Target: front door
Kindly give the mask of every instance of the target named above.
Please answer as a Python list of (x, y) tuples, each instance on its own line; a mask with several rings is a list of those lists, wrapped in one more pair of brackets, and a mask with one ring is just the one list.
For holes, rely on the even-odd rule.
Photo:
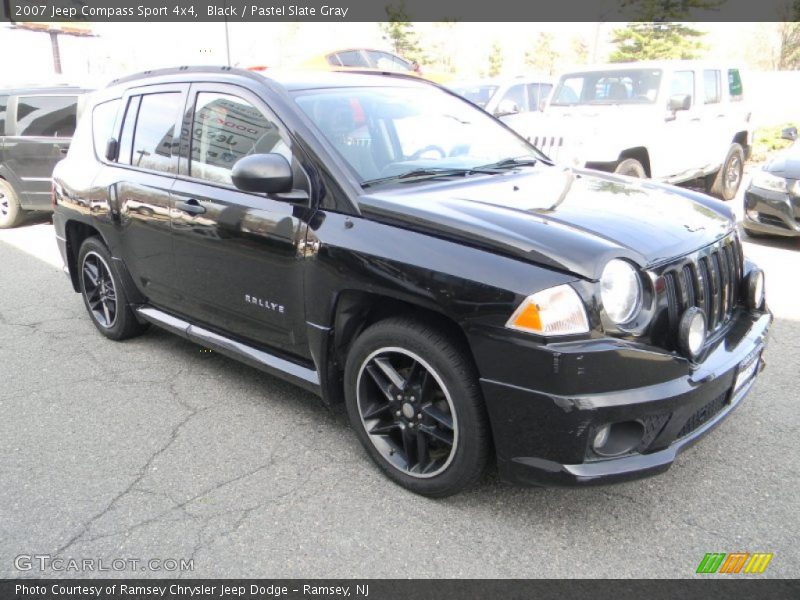
[[(303, 259), (300, 252), (307, 233), (309, 182), (293, 153), (291, 138), (266, 105), (256, 96), (240, 87), (211, 84), (194, 84), (191, 90), (183, 127), (185, 133), (181, 151), (180, 175), (173, 189), (172, 225), (178, 281), (187, 315), (192, 320), (258, 345), (269, 346), (296, 356), (309, 357), (305, 334), (305, 312), (303, 290)], [(293, 204), (277, 197), (240, 191), (232, 185), (231, 168), (241, 157), (258, 153), (280, 153), (293, 164), (295, 197), (306, 198)]]
[[(680, 178), (683, 174), (698, 170), (701, 151), (698, 147), (703, 135), (702, 124), (702, 107), (698, 105), (696, 73), (691, 69), (672, 73), (668, 81), (664, 98), (664, 110), (663, 135), (660, 139), (654, 139), (651, 151), (651, 159), (652, 177), (662, 179)], [(686, 110), (669, 111), (668, 104), (670, 97), (688, 97), (689, 105)]]

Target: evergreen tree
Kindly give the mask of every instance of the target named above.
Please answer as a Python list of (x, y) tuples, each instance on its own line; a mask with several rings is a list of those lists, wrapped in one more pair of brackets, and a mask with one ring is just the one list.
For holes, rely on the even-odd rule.
[(406, 11), (405, 2), (401, 2), (398, 6), (386, 6), (388, 21), (379, 24), (384, 39), (391, 43), (394, 53), (410, 61), (414, 61), (422, 64), (426, 62), (426, 58), (419, 44), (419, 39)]

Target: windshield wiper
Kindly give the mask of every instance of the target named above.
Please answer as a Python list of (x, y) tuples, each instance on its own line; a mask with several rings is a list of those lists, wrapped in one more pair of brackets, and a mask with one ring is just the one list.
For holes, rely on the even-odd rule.
[(539, 161), (539, 159), (531, 157), (516, 157), (514, 158), (507, 158), (491, 164), (483, 165), (478, 168), (485, 169), (504, 169), (536, 165)]
[(458, 176), (464, 176), (474, 174), (499, 174), (501, 171), (495, 168), (481, 166), (473, 168), (421, 168), (391, 176), (364, 181), (361, 185), (365, 188), (392, 181), (403, 181), (428, 179), (437, 177)]

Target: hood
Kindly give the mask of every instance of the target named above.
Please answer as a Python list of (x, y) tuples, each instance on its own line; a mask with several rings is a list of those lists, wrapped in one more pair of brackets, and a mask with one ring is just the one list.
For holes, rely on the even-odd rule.
[(606, 262), (612, 258), (627, 258), (642, 267), (649, 267), (706, 246), (730, 233), (734, 227), (733, 213), (725, 205), (706, 196), (670, 186), (593, 172), (544, 166), (493, 176), (473, 176), (454, 182), (404, 183), (360, 197), (359, 203), (364, 214), (378, 220), (415, 228), (446, 238), (484, 248), (594, 280), (598, 279)]
[(800, 179), (800, 143), (796, 142), (793, 145), (779, 153), (764, 166), (765, 170), (777, 176), (792, 179)]

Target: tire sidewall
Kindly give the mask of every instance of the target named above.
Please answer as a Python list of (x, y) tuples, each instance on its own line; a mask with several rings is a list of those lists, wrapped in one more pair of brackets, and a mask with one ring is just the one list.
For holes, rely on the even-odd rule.
[[(744, 152), (742, 148), (739, 144), (733, 144), (730, 149), (721, 170), (720, 176), (722, 177), (721, 186), (721, 196), (727, 201), (734, 199), (742, 183), (744, 171)], [(735, 189), (730, 189), (727, 182), (727, 173), (732, 161), (738, 158), (739, 170), (738, 184)]]
[(636, 178), (646, 178), (646, 173), (642, 164), (637, 159), (624, 159), (619, 164), (615, 170), (615, 174)]
[[(354, 343), (348, 356), (344, 375), (345, 402), (350, 423), (360, 441), (369, 454), (387, 476), (401, 485), (417, 493), (430, 496), (445, 496), (456, 492), (474, 479), (471, 475), (476, 462), (482, 462), (480, 442), (485, 436), (480, 427), (486, 422), (482, 410), (482, 400), (476, 378), (462, 376), (457, 365), (438, 345), (414, 334), (414, 330), (394, 323), (379, 324), (366, 330)], [(458, 441), (453, 459), (444, 472), (429, 478), (417, 478), (400, 471), (387, 462), (373, 444), (363, 425), (358, 407), (356, 389), (362, 364), (373, 352), (384, 347), (397, 347), (406, 349), (423, 358), (438, 375), (448, 392), (456, 414), (458, 433)]]
[(15, 191), (7, 181), (0, 179), (0, 195), (5, 196), (8, 202), (8, 214), (4, 217), (0, 214), (0, 229), (11, 228), (20, 223), (22, 212)]

